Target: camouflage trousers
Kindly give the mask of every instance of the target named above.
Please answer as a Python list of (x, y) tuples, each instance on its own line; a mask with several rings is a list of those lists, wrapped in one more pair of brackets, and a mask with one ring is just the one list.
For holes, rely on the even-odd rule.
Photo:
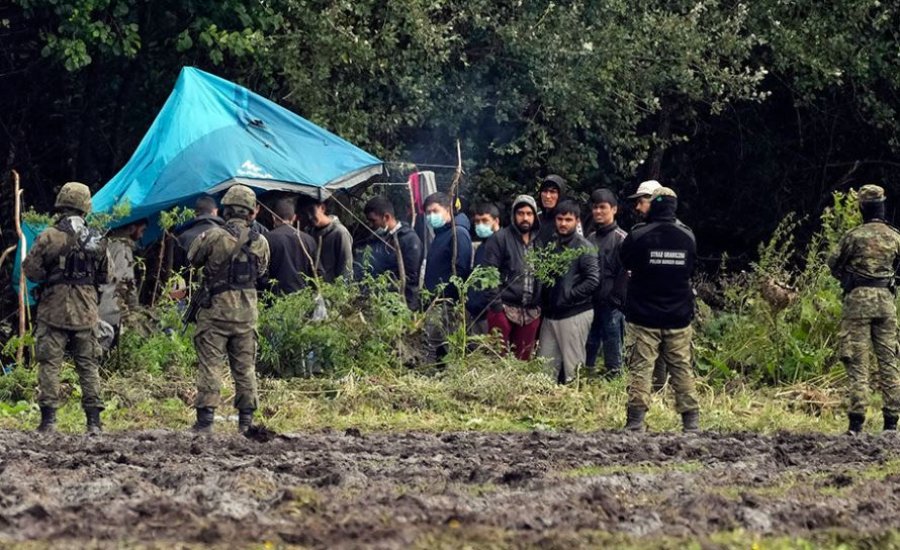
[(692, 326), (676, 329), (654, 329), (627, 322), (626, 331), (626, 358), (629, 377), (628, 388), (628, 407), (647, 410), (649, 406), (653, 374), (657, 359), (661, 357), (667, 366), (672, 388), (675, 392), (676, 408), (678, 413), (700, 410), (695, 388), (692, 361)]
[(240, 410), (255, 410), (258, 406), (257, 383), (255, 366), (257, 347), (257, 335), (255, 326), (247, 323), (234, 323), (216, 320), (198, 321), (193, 340), (198, 358), (197, 385), (198, 392), (195, 401), (195, 408), (215, 408), (220, 405), (221, 397), (222, 377), (226, 367), (230, 368), (235, 387), (234, 407)]
[(870, 349), (874, 351), (877, 366), (872, 372), (872, 386), (882, 394), (884, 411), (894, 413), (900, 413), (900, 368), (897, 361), (898, 339), (896, 317), (842, 319), (840, 328), (841, 344), (841, 359), (845, 366), (849, 381), (848, 402), (848, 413), (865, 414), (870, 395), (869, 374), (867, 355)]
[(40, 406), (58, 408), (62, 405), (59, 380), (63, 360), (67, 349), (71, 350), (80, 384), (82, 396), (82, 406), (86, 408), (91, 407), (104, 408), (100, 395), (99, 360), (100, 348), (93, 329), (75, 330), (60, 329), (38, 321), (35, 330), (35, 358), (38, 364), (38, 402)]

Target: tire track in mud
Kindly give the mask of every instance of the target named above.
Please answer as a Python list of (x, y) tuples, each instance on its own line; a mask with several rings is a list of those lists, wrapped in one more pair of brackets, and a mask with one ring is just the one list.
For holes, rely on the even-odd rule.
[(452, 540), (492, 541), (508, 545), (586, 544), (596, 532), (616, 533), (648, 543), (659, 537), (704, 537), (717, 532), (743, 529), (750, 533), (803, 535), (835, 530), (874, 534), (900, 526), (900, 436), (828, 436), (817, 434), (714, 434), (528, 433), (366, 434), (342, 432), (291, 434), (263, 444), (227, 433), (206, 437), (171, 431), (117, 432), (95, 438), (0, 431), (0, 544), (35, 540), (62, 547), (89, 541), (102, 545), (191, 543), (230, 546), (270, 541), (317, 547), (357, 547), (404, 548), (447, 535)]

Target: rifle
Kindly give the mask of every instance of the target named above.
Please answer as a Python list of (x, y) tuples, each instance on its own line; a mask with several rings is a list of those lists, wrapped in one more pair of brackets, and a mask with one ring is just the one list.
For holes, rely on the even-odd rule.
[(202, 285), (193, 292), (189, 303), (182, 317), (183, 326), (182, 333), (186, 330), (188, 324), (195, 322), (200, 308), (207, 308), (211, 306), (211, 297), (209, 289), (207, 285)]

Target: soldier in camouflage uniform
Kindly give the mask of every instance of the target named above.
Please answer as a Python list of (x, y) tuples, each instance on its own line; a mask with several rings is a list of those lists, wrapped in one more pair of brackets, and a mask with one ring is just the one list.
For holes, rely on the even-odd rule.
[[(124, 327), (137, 327), (141, 325), (136, 320), (140, 307), (136, 280), (134, 251), (137, 243), (142, 237), (147, 225), (146, 220), (141, 220), (109, 232), (107, 245), (110, 259), (110, 282), (102, 287), (99, 308), (100, 318), (114, 328), (117, 339)], [(149, 336), (149, 331), (141, 330), (142, 336)]]
[(61, 404), (59, 393), (59, 375), (66, 348), (71, 347), (82, 390), (82, 405), (86, 413), (88, 433), (95, 434), (101, 431), (100, 413), (104, 406), (100, 396), (99, 363), (100, 350), (94, 330), (98, 325), (98, 287), (108, 281), (108, 258), (104, 240), (100, 234), (86, 225), (84, 218), (91, 210), (91, 196), (89, 188), (82, 183), (70, 182), (63, 186), (56, 198), (57, 221), (38, 236), (23, 263), (24, 274), (32, 281), (39, 284), (39, 298), (36, 316), (35, 339), (35, 357), (38, 364), (39, 398), (41, 421), (38, 430), (44, 432), (54, 431), (56, 421), (56, 410)]
[(193, 241), (188, 252), (188, 259), (195, 268), (203, 268), (203, 286), (209, 297), (197, 313), (197, 323), (194, 341), (199, 363), (197, 378), (198, 392), (196, 399), (197, 419), (193, 429), (199, 432), (211, 432), (213, 423), (214, 411), (220, 402), (221, 372), (228, 363), (234, 380), (236, 393), (234, 403), (239, 412), (239, 431), (244, 434), (251, 426), (252, 416), (258, 405), (255, 365), (257, 346), (257, 280), (267, 272), (270, 256), (269, 243), (250, 227), (256, 204), (255, 193), (244, 185), (235, 185), (228, 189), (221, 202), (226, 223), (224, 227), (214, 227), (203, 233)]
[(882, 393), (884, 430), (896, 430), (900, 408), (900, 370), (897, 363), (897, 316), (894, 292), (894, 279), (900, 260), (900, 231), (885, 222), (884, 189), (875, 185), (864, 185), (858, 193), (864, 223), (848, 232), (840, 242), (839, 250), (828, 262), (832, 274), (840, 280), (844, 292), (842, 321), (840, 330), (841, 356), (850, 382), (848, 416), (850, 433), (857, 433), (862, 430), (869, 398), (868, 369), (865, 361), (868, 350), (873, 348), (878, 367), (873, 374), (875, 388)]

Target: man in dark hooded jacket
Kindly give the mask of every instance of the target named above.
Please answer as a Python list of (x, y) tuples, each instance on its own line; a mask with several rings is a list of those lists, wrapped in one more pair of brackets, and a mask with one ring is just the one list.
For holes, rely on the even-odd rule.
[(539, 219), (539, 224), (540, 228), (538, 237), (541, 242), (548, 243), (554, 238), (556, 225), (556, 207), (567, 199), (568, 187), (564, 179), (560, 175), (552, 174), (544, 178), (539, 190), (538, 200), (540, 208)]
[(517, 358), (528, 361), (532, 356), (541, 320), (541, 286), (526, 258), (529, 251), (540, 245), (538, 236), (540, 226), (536, 201), (528, 195), (520, 195), (513, 201), (511, 224), (498, 232), (482, 246), (484, 250), (483, 266), (497, 268), (500, 274), (500, 286), (487, 292), (488, 304), (487, 322), (490, 331), (499, 331), (506, 345), (512, 348)]

